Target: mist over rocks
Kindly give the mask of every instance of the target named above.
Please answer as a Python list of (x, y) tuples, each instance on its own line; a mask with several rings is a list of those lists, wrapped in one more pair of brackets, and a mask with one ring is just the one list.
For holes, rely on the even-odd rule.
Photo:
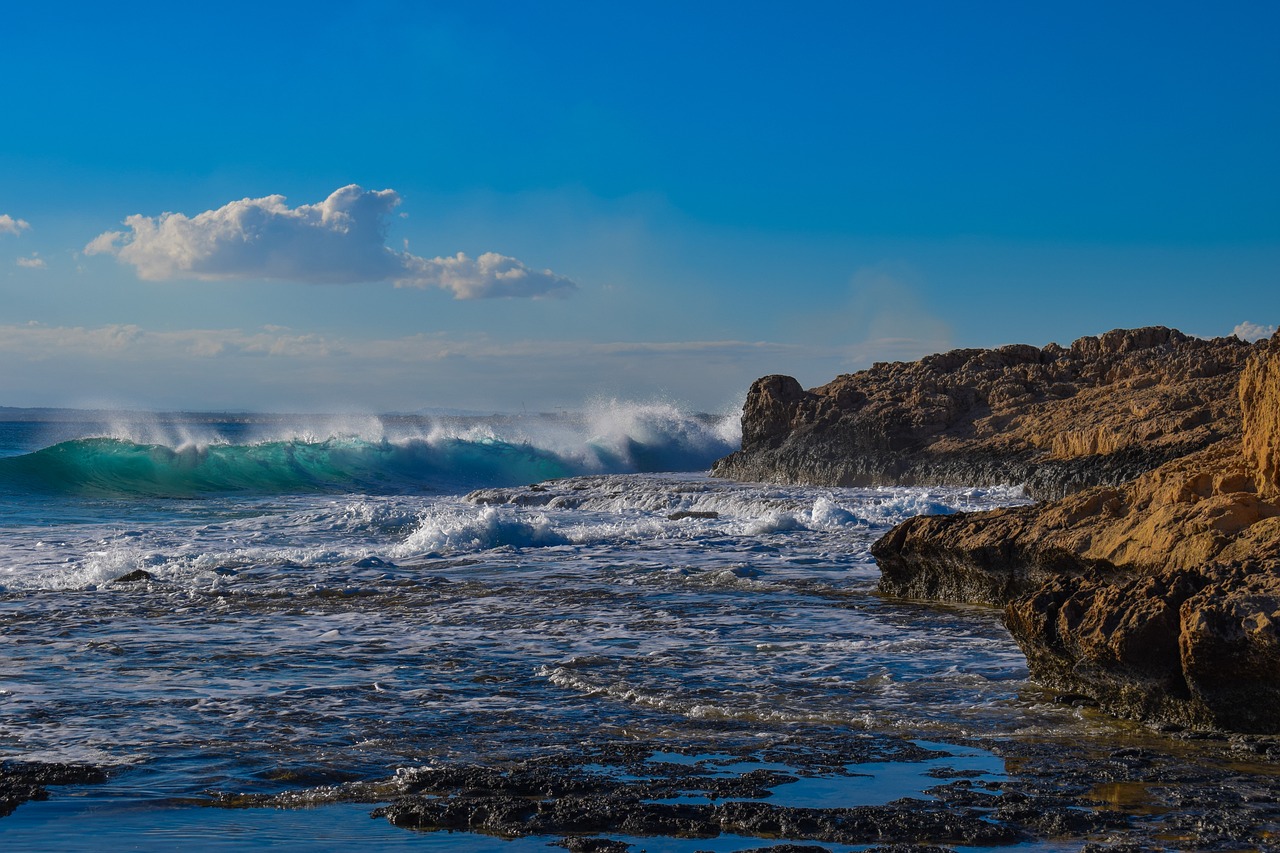
[(1189, 727), (1256, 733), (1280, 733), (1280, 334), (1255, 344), (1224, 338), (1206, 341), (1158, 327), (1117, 331), (1059, 346), (953, 351), (909, 364), (880, 365), (806, 392), (784, 376), (757, 381), (744, 408), (744, 450), (716, 464), (721, 476), (838, 484), (992, 483), (1025, 480), (1039, 504), (984, 512), (912, 518), (896, 526), (871, 549), (882, 570), (880, 591), (898, 597), (1004, 606), (1004, 622), (1027, 656), (1032, 678), (1050, 687), (1094, 698), (1104, 710), (1122, 716)]

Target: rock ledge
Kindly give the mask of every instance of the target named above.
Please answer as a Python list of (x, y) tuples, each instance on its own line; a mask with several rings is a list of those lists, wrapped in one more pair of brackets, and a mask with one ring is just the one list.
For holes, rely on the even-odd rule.
[(1116, 715), (1193, 727), (1256, 733), (1280, 733), (1280, 335), (1254, 346), (1230, 339), (1196, 340), (1169, 329), (1149, 328), (1080, 339), (1068, 349), (1051, 346), (954, 351), (909, 364), (881, 365), (807, 392), (785, 376), (758, 380), (744, 408), (744, 450), (718, 463), (715, 474), (826, 484), (989, 483), (1027, 481), (1034, 496), (1051, 501), (981, 513), (913, 518), (895, 527), (871, 549), (882, 569), (881, 591), (899, 597), (1003, 605), (1005, 623), (1026, 654), (1033, 679), (1073, 694), (1083, 694)]

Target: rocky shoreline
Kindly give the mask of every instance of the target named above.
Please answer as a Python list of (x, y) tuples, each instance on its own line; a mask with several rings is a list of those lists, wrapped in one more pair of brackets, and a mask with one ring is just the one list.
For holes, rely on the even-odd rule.
[[(683, 849), (702, 850), (697, 840), (739, 838), (735, 849), (777, 853), (827, 853), (827, 844), (870, 845), (873, 851), (952, 851), (959, 847), (995, 848), (1054, 840), (1096, 853), (1177, 849), (1211, 851), (1265, 849), (1280, 827), (1273, 768), (1280, 744), (1261, 738), (1182, 740), (1135, 731), (1127, 745), (1063, 750), (1061, 744), (1025, 739), (968, 742), (963, 746), (925, 746), (903, 739), (850, 737), (847, 731), (815, 730), (797, 738), (734, 747), (722, 739), (649, 742), (630, 740), (583, 744), (579, 754), (556, 753), (502, 764), (445, 763), (398, 770), (393, 777), (270, 794), (221, 794), (208, 804), (228, 808), (315, 808), (336, 803), (376, 804), (373, 815), (410, 830), (478, 834), (509, 839), (536, 836), (568, 850), (618, 852), (668, 849), (666, 839), (686, 841)], [(882, 804), (807, 806), (792, 803), (787, 787), (807, 781), (852, 782), (883, 760), (923, 769), (920, 791)], [(990, 751), (1004, 770), (960, 767), (965, 750)]]
[(733, 479), (798, 484), (852, 486), (901, 485), (992, 485), (1023, 482), (1034, 499), (1058, 498), (1092, 485), (1122, 483), (1163, 464), (1240, 434), (1240, 411), (1234, 388), (1253, 347), (1233, 337), (1205, 341), (1158, 327), (1114, 332), (1075, 341), (1070, 347), (1011, 345), (992, 350), (964, 349), (930, 356), (913, 363), (882, 363), (806, 392), (792, 376), (768, 376), (754, 382), (744, 406), (742, 449), (715, 463), (712, 474)]
[(101, 768), (84, 764), (56, 763), (8, 760), (0, 762), (0, 817), (7, 816), (23, 803), (49, 799), (48, 786), (99, 784), (106, 781), (106, 772)]
[(1200, 340), (1157, 326), (1080, 339), (1071, 345), (952, 351), (907, 364), (882, 364), (806, 392), (791, 377), (769, 376), (754, 383), (743, 411), (743, 450), (719, 462), (712, 473), (730, 478), (840, 485), (891, 485), (1024, 482), (1039, 504), (989, 512), (913, 518), (890, 531), (872, 550), (882, 570), (881, 592), (907, 598), (1004, 606), (1005, 623), (1027, 656), (1033, 679), (1053, 688), (1089, 697), (1113, 715), (1186, 727), (1255, 733), (1280, 733), (1280, 337), (1251, 345), (1235, 339)]

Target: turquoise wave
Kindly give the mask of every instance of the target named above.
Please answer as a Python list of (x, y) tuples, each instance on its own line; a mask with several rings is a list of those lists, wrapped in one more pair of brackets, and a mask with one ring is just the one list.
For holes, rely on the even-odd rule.
[(438, 441), (415, 440), (399, 442), (333, 438), (318, 441), (290, 440), (241, 445), (221, 444), (177, 449), (112, 438), (87, 438), (63, 442), (32, 453), (0, 459), (0, 488), (6, 491), (101, 496), (194, 497), (234, 493), (261, 495), (304, 493), (406, 493), (491, 485), (512, 485), (581, 473), (571, 461), (534, 446), (494, 440), (449, 439)]

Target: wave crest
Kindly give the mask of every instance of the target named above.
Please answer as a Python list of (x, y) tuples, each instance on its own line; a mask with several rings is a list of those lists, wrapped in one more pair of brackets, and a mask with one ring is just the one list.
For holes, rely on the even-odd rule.
[(583, 474), (699, 471), (738, 447), (736, 423), (725, 425), (728, 419), (685, 414), (668, 405), (610, 403), (582, 415), (506, 417), (442, 420), (374, 418), (359, 424), (356, 436), (280, 423), (258, 429), (267, 437), (220, 433), (208, 427), (196, 438), (190, 430), (169, 430), (163, 435), (146, 425), (112, 429), (112, 437), (79, 437), (24, 455), (0, 459), (0, 490), (102, 496), (193, 497), (218, 494), (368, 493), (381, 494), (466, 490), (483, 486), (507, 486)]

